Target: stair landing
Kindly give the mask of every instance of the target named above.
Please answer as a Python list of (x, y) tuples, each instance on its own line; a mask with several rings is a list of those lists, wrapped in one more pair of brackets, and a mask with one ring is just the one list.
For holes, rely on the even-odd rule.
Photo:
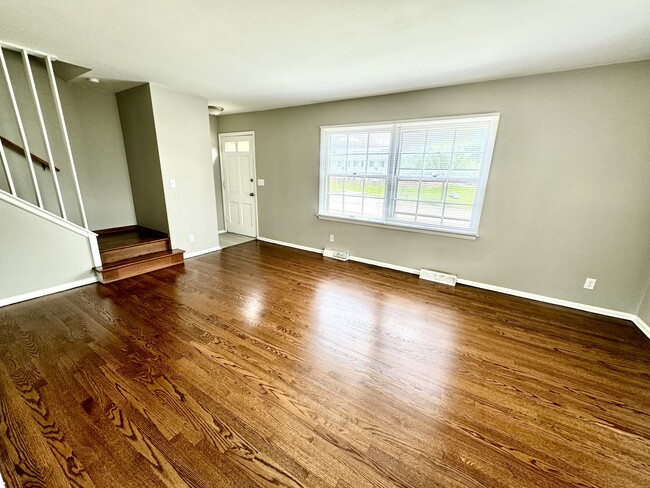
[(102, 283), (107, 283), (146, 273), (167, 267), (184, 263), (183, 250), (171, 248), (169, 237), (164, 233), (138, 226), (132, 226), (95, 231), (98, 235), (98, 243), (103, 266), (95, 268)]

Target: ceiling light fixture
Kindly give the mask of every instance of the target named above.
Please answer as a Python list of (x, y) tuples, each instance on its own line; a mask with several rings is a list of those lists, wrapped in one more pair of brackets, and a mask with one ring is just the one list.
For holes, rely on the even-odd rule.
[(208, 112), (210, 115), (217, 116), (221, 114), (224, 110), (224, 108), (222, 107), (210, 105), (208, 107)]
[(100, 82), (99, 78), (91, 77), (86, 80), (89, 82), (95, 84), (99, 84)]

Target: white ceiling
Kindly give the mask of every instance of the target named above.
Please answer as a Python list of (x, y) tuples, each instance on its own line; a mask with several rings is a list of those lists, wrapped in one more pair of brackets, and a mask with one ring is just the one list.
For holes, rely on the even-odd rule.
[(576, 68), (650, 58), (650, 0), (211, 0), (3, 0), (0, 6), (0, 39), (52, 54), (67, 62), (94, 68), (88, 75), (106, 80), (147, 81), (205, 97), (230, 113), (281, 107)]

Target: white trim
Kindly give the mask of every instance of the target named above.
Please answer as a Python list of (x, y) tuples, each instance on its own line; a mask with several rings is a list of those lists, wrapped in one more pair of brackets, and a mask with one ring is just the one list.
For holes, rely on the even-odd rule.
[(7, 158), (4, 149), (2, 142), (0, 140), (0, 157), (10, 189), (12, 195), (17, 197), (17, 193), (14, 184)]
[(184, 259), (188, 259), (202, 255), (213, 252), (221, 250), (223, 248), (220, 246), (216, 246), (214, 247), (189, 253), (185, 253), (184, 255)]
[[(371, 265), (395, 270), (411, 274), (419, 274), (420, 270), (392, 264), (359, 257), (350, 255), (348, 260)], [(258, 240), (288, 247), (316, 253), (323, 254), (323, 250), (316, 248), (285, 242), (263, 237), (258, 237)]]
[[(90, 231), (87, 219), (73, 156), (72, 150), (59, 93), (51, 57), (46, 55), (45, 60), (46, 67), (50, 82), (50, 87), (59, 121), (61, 131), (65, 145), (76, 192), (79, 207), (84, 228)], [(24, 150), (27, 151), (27, 145)]]
[(229, 232), (225, 229), (224, 230), (220, 230), (219, 229), (218, 234), (223, 234)]
[(98, 282), (98, 277), (94, 276), (71, 282), (65, 283), (60, 285), (23, 294), (11, 297), (0, 299), (0, 307), (2, 307), (16, 303), (52, 294)]
[(222, 144), (221, 139), (221, 134), (218, 134), (218, 144), (219, 164), (221, 183), (221, 187), (222, 205), (224, 217), (224, 224), (225, 232), (228, 232), (228, 220), (226, 203), (226, 197), (225, 192), (226, 182), (224, 179), (223, 156)]
[(252, 139), (253, 168), (253, 176), (254, 182), (253, 187), (255, 206), (255, 215), (256, 223), (255, 238), (259, 237), (259, 223), (258, 200), (258, 188), (257, 181), (258, 183), (257, 174), (257, 167), (256, 148), (256, 144), (255, 131), (250, 131)]
[(350, 256), (348, 260), (366, 264), (395, 270), (411, 274), (419, 275), (419, 270), (414, 269), (397, 265), (387, 263), (354, 256)]
[(232, 136), (243, 136), (252, 135), (254, 134), (254, 130), (249, 130), (245, 131), (233, 132), (228, 132), (220, 133), (217, 135)]
[(311, 247), (285, 242), (259, 236), (257, 240), (270, 243), (292, 248), (303, 250), (305, 251), (317, 253), (322, 255), (324, 250)]
[[(456, 283), (468, 286), (484, 289), (518, 297), (561, 306), (593, 313), (610, 317), (632, 321), (650, 340), (650, 326), (644, 322), (641, 318), (633, 314), (610, 309), (603, 308), (590, 305), (531, 293), (474, 281), (459, 278)], [(362, 263), (395, 270), (411, 274), (419, 274), (419, 270), (388, 263), (382, 262), (354, 256), (350, 256), (348, 260)], [(258, 236), (258, 240), (288, 247), (323, 254), (322, 250), (314, 248)]]
[(641, 331), (645, 335), (650, 339), (650, 325), (649, 325), (642, 319), (638, 316), (634, 316), (633, 321), (634, 323)]
[(226, 137), (235, 136), (251, 136), (252, 140), (252, 148), (251, 152), (253, 157), (253, 177), (254, 183), (253, 187), (256, 225), (255, 226), (255, 236), (248, 236), (250, 237), (259, 238), (259, 224), (258, 201), (257, 170), (255, 130), (248, 131), (223, 133), (218, 134), (219, 163), (222, 186), (222, 198), (224, 217), (225, 232), (228, 232), (228, 224), (226, 204), (226, 195), (224, 189), (225, 184), (223, 164), (222, 165), (223, 157), (222, 136)]
[(443, 237), (455, 238), (469, 240), (476, 240), (479, 234), (468, 234), (460, 232), (437, 230), (430, 230), (420, 227), (414, 227), (406, 225), (390, 224), (365, 220), (354, 218), (317, 214), (316, 217), (321, 220), (339, 222), (349, 224), (354, 224), (387, 229), (412, 232), (438, 236)]
[(27, 53), (33, 56), (44, 58), (48, 56), (54, 61), (58, 60), (58, 57), (50, 55), (40, 51), (27, 48), (10, 43), (0, 40), (0, 47), (8, 49), (14, 51), (27, 51)]
[(459, 278), (457, 282), (464, 285), (488, 290), (519, 297), (570, 308), (589, 312), (601, 315), (633, 321), (636, 316), (633, 314), (599, 307), (566, 300), (517, 290), (494, 285), (487, 284)]
[(29, 57), (29, 55), (26, 50), (22, 50), (22, 58), (33, 99), (46, 152), (50, 167), (50, 171), (54, 185), (61, 216), (64, 220), (68, 220), (61, 190), (59, 183), (56, 169), (56, 165), (52, 151), (39, 97), (36, 87)]
[[(357, 222), (365, 221), (374, 224), (382, 224), (396, 229), (407, 228), (470, 236), (477, 236), (497, 135), (500, 117), (500, 112), (486, 114), (478, 114), (466, 116), (453, 116), (411, 120), (401, 120), (371, 125), (320, 126), (320, 145), (319, 208), (318, 217), (338, 217)], [(385, 195), (375, 200), (382, 203), (383, 213), (381, 218), (371, 219), (334, 212), (328, 212), (330, 193), (329, 178), (350, 175), (349, 169), (331, 171), (330, 158), (330, 145), (335, 134), (374, 133), (381, 129), (386, 132), (390, 127), (392, 131), (388, 151), (385, 175), (374, 175), (384, 180), (385, 186)], [(457, 130), (479, 121), (487, 133), (481, 152), (481, 161), (476, 175), (472, 177), (453, 177), (449, 171), (443, 178), (435, 174), (427, 176), (423, 173), (418, 176), (401, 176), (397, 173), (402, 151), (402, 136), (410, 130), (428, 131), (431, 127), (445, 126), (456, 134)], [(442, 194), (440, 200), (442, 205), (441, 216), (442, 220), (439, 225), (414, 222), (404, 224), (396, 222), (396, 192), (400, 183), (404, 178), (412, 182), (435, 182), (442, 185)], [(471, 216), (467, 224), (470, 228), (462, 230), (445, 224), (446, 219), (454, 220), (453, 215), (447, 215), (446, 206), (453, 207), (453, 202), (447, 201), (448, 184), (455, 182), (466, 183), (472, 181), (476, 186), (475, 199), (471, 206), (464, 206), (471, 209)], [(373, 176), (366, 169), (354, 174), (360, 178)], [(451, 157), (457, 150), (455, 134), (451, 148)], [(370, 147), (367, 143), (365, 154), (369, 162)], [(420, 203), (420, 189), (415, 201)], [(350, 150), (348, 140), (346, 154)], [(414, 215), (418, 215), (419, 203)], [(343, 201), (347, 197), (343, 191)], [(363, 188), (361, 193), (365, 195)]]
[(91, 231), (69, 221), (63, 219), (59, 216), (52, 213), (26, 201), (12, 195), (0, 189), (0, 199), (17, 207), (63, 227), (85, 237), (89, 237), (91, 234), (96, 235)]
[(102, 265), (101, 255), (98, 243), (97, 235), (92, 232), (88, 232), (88, 238), (92, 256), (94, 265), (96, 267), (101, 267)]
[(386, 125), (386, 126), (401, 123), (414, 123), (421, 122), (428, 125), (431, 121), (443, 123), (449, 120), (459, 119), (474, 120), (481, 120), (486, 117), (495, 116), (500, 116), (501, 112), (487, 112), (489, 113), (471, 114), (465, 114), (449, 116), (445, 116), (425, 118), (409, 119), (392, 120), (364, 123), (341, 124), (320, 126), (320, 129), (324, 129), (332, 131), (339, 129), (344, 132), (347, 128), (356, 127), (365, 128)]
[(28, 163), (30, 173), (38, 205), (40, 208), (44, 208), (39, 186), (35, 172), (31, 152), (23, 125), (22, 119), (17, 102), (11, 78), (8, 69), (2, 48), (0, 45), (0, 61), (6, 82), (11, 103), (21, 139), (23, 144), (24, 155)]

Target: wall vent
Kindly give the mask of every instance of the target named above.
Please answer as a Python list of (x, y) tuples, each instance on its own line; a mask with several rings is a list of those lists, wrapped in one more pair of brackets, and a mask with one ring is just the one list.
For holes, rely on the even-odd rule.
[(349, 259), (349, 252), (339, 251), (332, 249), (326, 248), (325, 250), (324, 248), (323, 256), (339, 260), (346, 261)]
[(425, 269), (421, 269), (419, 275), (420, 279), (431, 281), (447, 285), (454, 286), (456, 285), (457, 277), (458, 276), (449, 274), (431, 270)]

